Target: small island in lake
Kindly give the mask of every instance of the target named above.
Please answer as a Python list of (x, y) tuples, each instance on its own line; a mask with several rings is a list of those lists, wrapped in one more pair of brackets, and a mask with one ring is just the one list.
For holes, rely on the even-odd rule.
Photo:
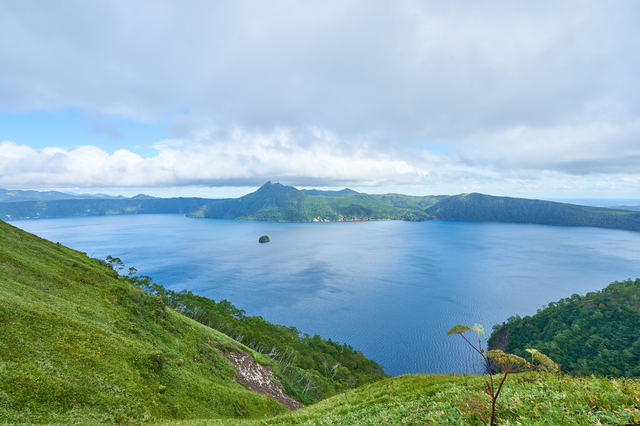
[(266, 235), (263, 235), (259, 237), (259, 243), (266, 243), (270, 242), (270, 238)]

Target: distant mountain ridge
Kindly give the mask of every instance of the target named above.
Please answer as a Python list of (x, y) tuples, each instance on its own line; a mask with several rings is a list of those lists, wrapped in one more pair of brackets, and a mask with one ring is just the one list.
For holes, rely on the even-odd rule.
[(7, 220), (30, 219), (85, 216), (119, 215), (128, 214), (186, 214), (193, 210), (198, 208), (210, 200), (198, 198), (137, 198), (109, 199), (75, 199), (5, 202), (0, 204), (0, 219)]
[(634, 230), (640, 230), (640, 213), (626, 210), (620, 210), (529, 199), (492, 196), (476, 193), (458, 195), (449, 197), (426, 209), (427, 213), (437, 218), (453, 220), (544, 224), (548, 225), (601, 227)]
[[(83, 199), (126, 199), (128, 198), (120, 195), (114, 196), (103, 194), (80, 194), (55, 191), (18, 190), (10, 190), (0, 188), (0, 202), (42, 201), (45, 200), (49, 201), (54, 200)], [(135, 199), (140, 198), (156, 198), (151, 196), (143, 194), (139, 194), (131, 198)]]
[(238, 198), (220, 199), (192, 198), (157, 198), (141, 195), (132, 198), (110, 199), (77, 199), (0, 202), (0, 218), (7, 220), (71, 216), (168, 213), (186, 214), (190, 217), (272, 221), (309, 222), (344, 221), (395, 220), (421, 221), (428, 220), (451, 220), (542, 224), (548, 225), (601, 227), (640, 231), (640, 212), (624, 209), (602, 208), (540, 200), (494, 196), (476, 193), (455, 195), (413, 196), (398, 194), (366, 194), (347, 189), (337, 191), (303, 190), (277, 183), (267, 182), (256, 191)]

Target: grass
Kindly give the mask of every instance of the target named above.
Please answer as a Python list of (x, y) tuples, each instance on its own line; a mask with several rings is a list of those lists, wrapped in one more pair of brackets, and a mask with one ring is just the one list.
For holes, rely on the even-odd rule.
[[(490, 399), (483, 391), (484, 378), (480, 376), (442, 375), (408, 375), (377, 382), (330, 398), (292, 413), (288, 413), (264, 420), (242, 421), (229, 419), (212, 421), (208, 420), (190, 421), (190, 425), (236, 424), (240, 425), (279, 424), (347, 424), (371, 425), (390, 424), (479, 424), (490, 418)], [(523, 373), (510, 376), (498, 404), (498, 422), (505, 425), (532, 424), (590, 425), (599, 424), (633, 424), (634, 419), (640, 421), (640, 381), (627, 379), (615, 380), (591, 377), (587, 378), (547, 375), (539, 373)]]
[(225, 335), (165, 308), (158, 299), (147, 295), (125, 281), (102, 263), (81, 253), (41, 239), (0, 222), (0, 371), (0, 422), (112, 422), (224, 417), (258, 417), (286, 411), (283, 406), (269, 398), (250, 392), (233, 380), (235, 370), (213, 345), (229, 349), (239, 347), (253, 353), (262, 363), (268, 361)]

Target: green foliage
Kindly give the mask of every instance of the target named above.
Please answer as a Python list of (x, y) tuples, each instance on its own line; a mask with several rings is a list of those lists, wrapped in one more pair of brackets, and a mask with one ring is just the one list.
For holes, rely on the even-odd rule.
[(456, 325), (450, 329), (447, 334), (449, 335), (456, 334), (462, 334), (472, 329), (465, 325)]
[(529, 348), (525, 351), (531, 354), (531, 365), (537, 366), (538, 369), (546, 371), (552, 373), (558, 373), (561, 367), (550, 358), (536, 349)]
[(487, 358), (498, 364), (502, 370), (512, 372), (529, 369), (533, 366), (523, 358), (513, 354), (509, 354), (497, 349), (487, 351)]
[(351, 346), (324, 339), (317, 335), (311, 336), (301, 333), (296, 328), (273, 324), (258, 316), (247, 316), (245, 312), (224, 299), (218, 302), (208, 298), (194, 294), (190, 291), (175, 292), (153, 282), (150, 277), (132, 277), (132, 282), (149, 294), (160, 298), (171, 308), (205, 325), (235, 338), (253, 349), (278, 362), (274, 369), (288, 394), (305, 403), (312, 403), (345, 389), (352, 388), (387, 377), (379, 364), (366, 358), (361, 352), (354, 350)]
[(583, 296), (575, 295), (550, 304), (532, 316), (509, 318), (507, 322), (495, 327), (488, 343), (490, 348), (499, 348), (526, 357), (526, 349), (532, 346), (542, 351), (561, 364), (564, 371), (579, 375), (590, 374), (598, 374), (610, 376), (640, 377), (640, 279), (612, 283), (601, 291), (588, 293)]
[(263, 235), (259, 237), (259, 243), (266, 243), (270, 242), (270, 238), (266, 235)]

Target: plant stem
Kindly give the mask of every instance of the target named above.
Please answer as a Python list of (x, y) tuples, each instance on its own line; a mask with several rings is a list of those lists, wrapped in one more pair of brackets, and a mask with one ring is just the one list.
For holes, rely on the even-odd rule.
[(491, 394), (493, 400), (494, 394), (494, 384), (493, 379), (492, 372), (488, 358), (485, 356), (484, 351), (480, 350), (473, 345), (463, 334), (460, 334), (461, 337), (476, 351), (483, 357), (487, 366), (489, 373), (491, 385)]

